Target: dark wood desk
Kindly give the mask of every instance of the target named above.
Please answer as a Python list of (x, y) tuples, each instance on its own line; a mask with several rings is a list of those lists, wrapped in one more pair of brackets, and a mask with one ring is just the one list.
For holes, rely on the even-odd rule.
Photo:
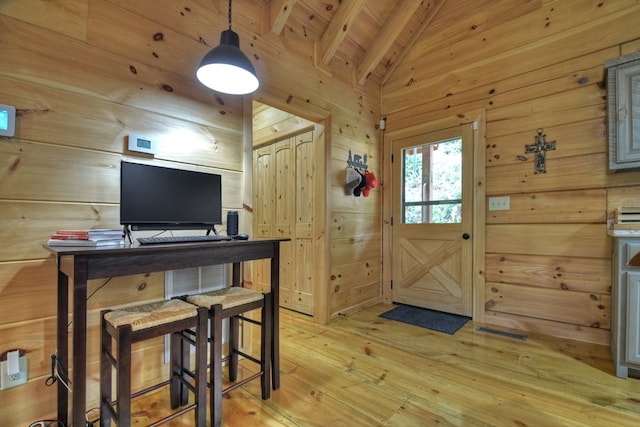
[(105, 278), (218, 264), (233, 264), (233, 273), (232, 284), (241, 284), (240, 263), (244, 261), (263, 259), (271, 259), (271, 290), (274, 299), (273, 310), (273, 322), (272, 379), (273, 389), (278, 389), (280, 385), (279, 352), (279, 264), (280, 242), (290, 239), (274, 239), (270, 240), (224, 241), (218, 242), (94, 248), (70, 247), (48, 248), (57, 255), (58, 272), (57, 277), (58, 286), (57, 355), (62, 371), (68, 373), (68, 360), (69, 279), (73, 280), (72, 300), (73, 312), (72, 352), (73, 356), (72, 397), (71, 425), (68, 421), (68, 390), (58, 381), (58, 419), (63, 425), (84, 426), (86, 409), (87, 299), (87, 281), (91, 279)]

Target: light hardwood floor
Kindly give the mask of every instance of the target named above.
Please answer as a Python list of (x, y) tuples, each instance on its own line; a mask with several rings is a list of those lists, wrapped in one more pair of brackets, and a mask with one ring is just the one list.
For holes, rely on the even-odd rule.
[[(469, 322), (453, 336), (377, 317), (393, 306), (379, 305), (334, 321), (328, 326), (317, 325), (306, 316), (281, 309), (281, 345), (282, 385), (267, 402), (260, 400), (259, 382), (255, 381), (231, 393), (223, 402), (223, 425), (228, 426), (516, 426), (640, 426), (640, 380), (615, 378), (607, 347), (530, 335), (523, 341), (477, 330), (480, 325)], [(159, 393), (135, 403), (136, 425), (143, 425), (156, 416), (163, 394)], [(192, 425), (190, 417), (173, 425)]]

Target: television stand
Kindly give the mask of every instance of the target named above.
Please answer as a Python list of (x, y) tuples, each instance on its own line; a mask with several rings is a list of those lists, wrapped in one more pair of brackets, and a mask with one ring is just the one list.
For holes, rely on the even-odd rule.
[(128, 225), (124, 225), (123, 228), (123, 236), (126, 237), (130, 245), (134, 244), (133, 243), (132, 238), (132, 234), (129, 226)]
[[(128, 224), (123, 226), (123, 236), (127, 236), (126, 237), (130, 245), (133, 245), (133, 240), (131, 226)], [(212, 231), (214, 236), (220, 236), (220, 239), (201, 239), (205, 241), (216, 240), (231, 240), (231, 238), (227, 239), (223, 236), (218, 234), (218, 233), (213, 225), (212, 227), (206, 230), (206, 236), (209, 236)], [(165, 229), (158, 229), (162, 232), (170, 231), (171, 230)], [(188, 240), (187, 238), (182, 242), (187, 242)]]

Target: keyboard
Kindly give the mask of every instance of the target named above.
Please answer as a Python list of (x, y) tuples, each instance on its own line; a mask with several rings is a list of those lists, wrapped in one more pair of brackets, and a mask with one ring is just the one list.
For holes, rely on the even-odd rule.
[(200, 242), (221, 241), (225, 241), (232, 240), (232, 237), (224, 235), (191, 235), (189, 236), (165, 236), (145, 237), (141, 237), (137, 238), (138, 242), (143, 245), (154, 244), (183, 243)]

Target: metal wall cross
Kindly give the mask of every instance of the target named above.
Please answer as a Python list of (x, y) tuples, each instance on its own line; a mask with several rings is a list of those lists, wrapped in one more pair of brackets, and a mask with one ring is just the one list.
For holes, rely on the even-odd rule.
[(539, 128), (535, 137), (535, 144), (525, 145), (525, 153), (535, 153), (535, 173), (546, 173), (546, 164), (545, 159), (546, 155), (546, 151), (552, 150), (556, 149), (555, 141), (546, 142), (546, 136), (543, 132), (543, 128)]

